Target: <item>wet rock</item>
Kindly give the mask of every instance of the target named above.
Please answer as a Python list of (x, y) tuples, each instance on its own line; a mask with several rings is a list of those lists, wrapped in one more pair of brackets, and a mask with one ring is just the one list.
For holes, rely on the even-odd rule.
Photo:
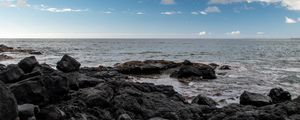
[(12, 65), (8, 65), (6, 70), (2, 71), (1, 70), (0, 76), (0, 80), (1, 80), (5, 83), (11, 83), (18, 82), (20, 79), (24, 74), (23, 70), (16, 65), (10, 64)]
[(185, 65), (180, 68), (179, 71), (176, 71), (171, 74), (171, 77), (178, 78), (184, 78), (195, 77), (199, 77), (205, 79), (216, 79), (216, 75), (215, 72), (210, 66), (206, 65), (202, 64), (204, 65), (194, 66), (192, 66), (188, 65), (190, 66)]
[(126, 62), (122, 64), (119, 64), (115, 66), (117, 70), (121, 73), (126, 74), (140, 75), (155, 74), (160, 74), (162, 70), (164, 70), (176, 67), (179, 65), (171, 61), (157, 60), (147, 60), (145, 61), (134, 61)]
[(64, 120), (66, 118), (66, 114), (60, 109), (56, 107), (51, 107), (53, 106), (45, 108), (44, 108), (40, 110), (40, 111), (37, 115), (37, 117), (36, 115), (37, 120)]
[(42, 55), (42, 52), (36, 51), (31, 51), (33, 52), (29, 52), (29, 54), (38, 55)]
[(33, 56), (29, 57), (27, 57), (21, 60), (18, 64), (18, 65), (25, 73), (29, 73), (33, 70), (35, 66), (39, 64), (35, 57)]
[(35, 105), (31, 104), (22, 104), (24, 105), (20, 105), (18, 106), (19, 116), (20, 120), (36, 120), (35, 116), (39, 111), (39, 107)]
[(12, 57), (7, 55), (1, 54), (0, 55), (0, 61), (10, 60), (11, 59), (15, 59)]
[(6, 52), (14, 49), (12, 48), (14, 47), (9, 47), (5, 45), (1, 44), (0, 47), (0, 52)]
[(218, 66), (219, 68), (219, 65), (215, 63), (210, 63), (209, 65), (215, 70)]
[(257, 93), (252, 93), (247, 91), (243, 91), (245, 92), (240, 96), (240, 104), (245, 105), (251, 105), (259, 107), (262, 106), (268, 105), (272, 103), (272, 99), (270, 97), (262, 95)]
[(4, 70), (6, 70), (6, 66), (2, 64), (0, 64), (0, 72)]
[(278, 103), (282, 102), (289, 101), (292, 99), (291, 96), (291, 94), (287, 91), (285, 91), (281, 88), (275, 88), (271, 89), (268, 95), (272, 99), (273, 103)]
[(18, 104), (27, 104), (27, 103), (31, 104), (42, 105), (48, 102), (49, 96), (48, 98), (47, 92), (41, 77), (35, 77), (19, 82), (9, 85), (12, 92), (16, 98)]
[(18, 116), (17, 103), (14, 96), (6, 86), (5, 84), (0, 81), (0, 120), (15, 120), (17, 117)]
[(124, 79), (128, 79), (128, 76), (118, 72), (115, 68), (109, 67), (100, 66), (98, 67), (86, 67), (80, 68), (80, 71), (79, 72), (86, 75), (87, 76), (100, 79), (107, 80), (113, 80)]
[(228, 65), (224, 65), (219, 68), (221, 70), (231, 70), (231, 66)]
[(212, 99), (208, 97), (201, 95), (199, 95), (195, 97), (192, 101), (192, 103), (194, 103), (200, 105), (207, 105), (211, 107), (215, 107), (217, 104), (218, 106), (217, 102), (216, 102)]
[(64, 55), (62, 59), (58, 62), (56, 67), (57, 69), (62, 71), (65, 72), (69, 72), (78, 71), (81, 65), (77, 60), (73, 58), (68, 55)]
[(119, 116), (117, 120), (132, 120), (130, 116), (127, 114), (123, 114)]

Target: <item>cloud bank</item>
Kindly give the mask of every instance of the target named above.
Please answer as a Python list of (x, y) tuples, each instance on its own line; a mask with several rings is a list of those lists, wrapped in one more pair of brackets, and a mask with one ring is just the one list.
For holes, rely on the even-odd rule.
[(270, 4), (279, 4), (284, 7), (285, 7), (289, 10), (300, 10), (300, 0), (209, 0), (209, 4), (228, 4), (233, 3), (248, 2), (246, 3), (258, 2)]

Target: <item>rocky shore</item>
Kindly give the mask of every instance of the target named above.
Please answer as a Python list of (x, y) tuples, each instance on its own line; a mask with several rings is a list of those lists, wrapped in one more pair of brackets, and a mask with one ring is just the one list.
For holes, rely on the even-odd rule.
[(215, 64), (208, 65), (200, 63), (193, 63), (189, 61), (178, 63), (171, 61), (158, 60), (134, 61), (118, 64), (112, 67), (106, 67), (102, 66), (96, 67), (81, 67), (81, 64), (71, 56), (65, 55), (58, 63), (55, 70), (48, 65), (39, 63), (34, 56), (25, 58), (18, 63), (6, 66), (0, 65), (0, 120), (300, 120), (300, 97), (293, 99), (289, 92), (279, 88), (275, 88), (271, 89), (268, 95), (259, 94), (246, 91), (240, 96), (240, 104), (230, 104), (221, 108), (217, 107), (218, 103), (206, 96), (200, 94), (189, 102), (181, 95), (175, 91), (172, 86), (160, 85), (156, 85), (148, 83), (129, 82), (129, 77), (140, 77), (144, 75), (163, 74), (168, 74), (172, 77), (184, 82), (196, 80), (210, 80), (217, 79), (215, 69), (221, 69), (228, 70), (231, 66), (219, 66)]

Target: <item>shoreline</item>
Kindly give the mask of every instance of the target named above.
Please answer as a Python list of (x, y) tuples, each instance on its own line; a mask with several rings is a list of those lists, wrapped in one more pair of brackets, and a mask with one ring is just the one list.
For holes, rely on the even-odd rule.
[[(17, 118), (16, 114), (11, 114), (12, 112), (19, 113), (20, 120), (31, 118), (35, 118), (38, 120), (74, 120), (84, 119), (131, 120), (170, 120), (201, 119), (208, 120), (231, 119), (261, 119), (268, 120), (288, 118), (294, 120), (299, 117), (300, 105), (300, 97), (292, 100), (290, 93), (280, 88), (275, 88), (271, 90), (268, 96), (257, 93), (245, 92), (240, 96), (240, 104), (230, 104), (221, 108), (215, 107), (219, 104), (210, 98), (200, 94), (189, 102), (180, 94), (173, 90), (173, 86), (161, 85), (155, 85), (151, 83), (147, 83), (131, 82), (127, 80), (131, 76), (138, 76), (158, 74), (170, 74), (171, 77), (187, 82), (195, 80), (211, 80), (216, 79), (214, 68), (210, 65), (199, 63), (193, 63), (189, 61), (178, 63), (171, 61), (156, 60), (140, 61), (132, 61), (119, 64), (114, 67), (84, 67), (80, 68), (80, 63), (70, 56), (66, 55), (57, 63), (57, 71), (46, 64), (40, 64), (34, 56), (25, 58), (16, 65), (9, 65), (2, 70), (0, 74), (1, 80), (7, 84), (4, 86), (1, 82), (1, 87), (7, 86), (10, 89), (4, 94), (10, 94), (10, 99), (0, 102), (0, 109), (5, 102), (13, 102), (8, 111), (2, 111), (4, 116), (6, 113), (12, 118)], [(223, 69), (230, 69), (230, 66), (224, 66)], [(18, 106), (18, 110), (12, 109)], [(0, 114), (0, 119), (4, 118)]]

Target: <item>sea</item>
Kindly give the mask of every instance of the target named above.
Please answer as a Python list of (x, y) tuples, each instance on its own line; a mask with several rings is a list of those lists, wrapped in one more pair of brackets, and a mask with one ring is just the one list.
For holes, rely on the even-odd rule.
[[(50, 64), (53, 68), (64, 54), (69, 54), (81, 62), (82, 66), (95, 67), (100, 65), (107, 66), (112, 66), (118, 63), (135, 60), (170, 60), (178, 62), (189, 60), (193, 62), (210, 63), (215, 63), (221, 65), (230, 65), (233, 70), (216, 70), (218, 78), (214, 80), (193, 81), (188, 83), (182, 83), (175, 79), (171, 78), (167, 75), (163, 75), (145, 78), (137, 78), (132, 80), (136, 82), (148, 82), (156, 84), (172, 85), (176, 91), (180, 93), (187, 98), (192, 98), (198, 94), (202, 94), (210, 97), (218, 101), (222, 106), (231, 103), (237, 103), (241, 94), (245, 91), (255, 92), (267, 95), (270, 89), (276, 87), (280, 87), (290, 92), (294, 98), (300, 95), (300, 40), (292, 39), (121, 39), (116, 39), (0, 39), (0, 44), (4, 44), (12, 47), (26, 49), (32, 49), (43, 52), (43, 55), (36, 55), (39, 62)], [(32, 55), (25, 53), (3, 53), (16, 59), (4, 61), (0, 61), (1, 64), (16, 64), (19, 60)]]

